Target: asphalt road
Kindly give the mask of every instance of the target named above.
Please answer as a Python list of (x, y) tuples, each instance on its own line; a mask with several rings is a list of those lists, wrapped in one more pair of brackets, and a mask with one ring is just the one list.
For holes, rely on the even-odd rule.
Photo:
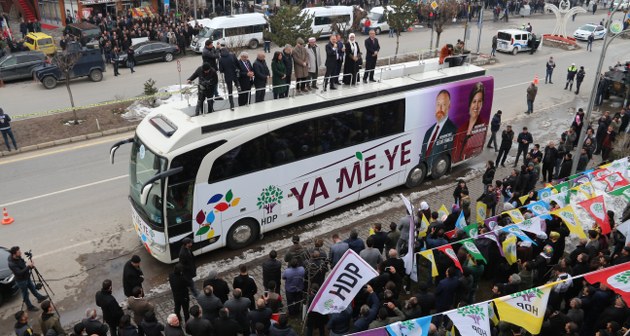
[[(20, 245), (24, 250), (33, 249), (35, 263), (54, 291), (57, 305), (64, 315), (64, 323), (79, 319), (87, 306), (93, 304), (93, 294), (106, 276), (120, 282), (122, 264), (134, 253), (141, 254), (149, 288), (164, 284), (168, 267), (158, 263), (145, 253), (131, 227), (129, 205), (127, 201), (128, 186), (127, 175), (129, 147), (123, 147), (118, 151), (116, 164), (110, 165), (108, 161), (108, 150), (113, 143), (132, 134), (120, 135), (4, 158), (0, 162), (0, 207), (6, 207), (16, 220), (14, 224), (0, 227), (0, 246)], [(576, 107), (585, 107), (601, 45), (598, 40), (592, 53), (583, 50), (567, 51), (545, 48), (535, 54), (499, 55), (500, 64), (488, 67), (488, 73), (495, 76), (495, 92), (493, 110), (503, 109), (504, 121), (527, 122), (536, 137), (536, 126), (547, 129), (558, 120), (570, 118), (570, 114)], [(102, 83), (77, 82), (73, 85), (75, 96), (82, 96), (80, 104), (107, 99), (119, 94), (131, 95), (140, 90), (143, 81), (151, 75), (161, 86), (177, 82), (176, 72), (163, 70), (175, 67), (175, 63), (163, 64), (141, 65), (134, 76), (126, 73), (119, 79), (106, 78)], [(63, 89), (49, 91), (29, 82), (8, 85), (0, 91), (0, 99), (3, 108), (13, 114), (43, 106), (51, 107), (62, 106), (67, 98)], [(562, 84), (566, 74), (566, 67), (572, 62), (586, 67), (587, 76), (580, 96), (564, 90)], [(533, 116), (526, 118), (525, 89), (536, 74), (542, 80)], [(0, 309), (0, 330), (8, 330), (13, 323), (12, 314), (20, 307), (21, 301), (17, 295)], [(429, 36), (426, 32), (403, 34), (402, 53), (417, 49), (419, 44), (428, 45)], [(606, 65), (625, 57), (630, 50), (629, 41), (619, 40), (609, 50)], [(549, 15), (543, 18), (514, 20), (515, 24), (531, 22), (537, 32), (551, 31), (554, 22)], [(558, 65), (554, 74), (555, 85), (544, 85), (544, 63), (552, 54)], [(462, 31), (448, 28), (441, 41), (455, 41)], [(197, 59), (187, 58), (181, 63), (184, 73), (190, 72), (198, 63)], [(26, 100), (6, 99), (30, 94), (27, 89), (42, 95)], [(389, 49), (394, 41), (385, 35), (380, 37), (385, 51)], [(221, 255), (248, 258), (247, 254), (221, 250)], [(489, 50), (489, 33), (482, 43), (482, 49)], [(582, 22), (598, 17), (587, 16), (576, 20), (575, 26)], [(484, 27), (485, 32), (497, 30), (489, 24)]]

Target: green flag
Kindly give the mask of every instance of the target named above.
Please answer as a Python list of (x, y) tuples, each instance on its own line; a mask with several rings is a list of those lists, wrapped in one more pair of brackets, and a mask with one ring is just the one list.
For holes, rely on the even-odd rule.
[(469, 237), (473, 238), (477, 238), (478, 234), (478, 225), (477, 223), (473, 223), (466, 226), (462, 229)]
[(625, 197), (626, 201), (630, 202), (630, 185), (629, 185), (614, 190), (609, 193), (610, 195), (619, 196), (623, 196)]
[(487, 263), (486, 260), (474, 243), (472, 238), (470, 238), (462, 242), (464, 247), (475, 260), (481, 260), (485, 262), (483, 263)]

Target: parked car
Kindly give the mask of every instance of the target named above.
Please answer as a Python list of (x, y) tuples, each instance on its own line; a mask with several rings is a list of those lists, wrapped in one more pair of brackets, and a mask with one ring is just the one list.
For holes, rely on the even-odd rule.
[(24, 40), (24, 46), (31, 50), (37, 50), (49, 55), (55, 54), (57, 48), (53, 37), (44, 33), (38, 32), (32, 32), (27, 34)]
[[(103, 73), (106, 69), (104, 60), (99, 49), (95, 48), (83, 48), (77, 51), (72, 51), (74, 48), (70, 48), (71, 51), (66, 51), (70, 54), (77, 54), (79, 58), (70, 72), (70, 79), (82, 77), (87, 77), (92, 81), (97, 82), (101, 81), (103, 77)], [(62, 81), (66, 79), (64, 74), (56, 63), (60, 60), (53, 59), (52, 63), (37, 67), (34, 69), (34, 73), (37, 79), (48, 89), (52, 89), (56, 86), (58, 81)]]
[[(628, 9), (630, 7), (630, 3), (628, 0), (624, 0), (621, 4), (619, 9), (620, 11), (624, 11)], [(617, 0), (615, 0), (613, 3), (612, 7), (613, 9), (617, 7), (619, 5), (619, 1)]]
[(8, 259), (10, 256), (10, 251), (3, 247), (0, 247), (0, 306), (9, 297), (16, 293), (18, 289), (14, 279), (14, 275), (8, 266)]
[[(144, 63), (161, 60), (167, 62), (174, 60), (174, 55), (179, 52), (179, 48), (177, 46), (162, 42), (156, 41), (146, 41), (133, 45), (135, 53), (136, 64)], [(126, 66), (127, 57), (127, 53), (121, 53), (118, 59), (118, 61), (121, 66)]]
[(604, 39), (606, 34), (607, 30), (604, 26), (596, 24), (588, 23), (590, 24), (585, 24), (580, 27), (573, 33), (573, 37), (577, 39), (586, 41), (592, 32), (594, 35), (594, 39)]
[[(497, 51), (502, 52), (510, 53), (516, 56), (518, 52), (527, 51), (531, 51), (532, 47), (531, 49), (527, 42), (531, 39), (533, 34), (529, 32), (524, 30), (512, 29), (503, 29), (498, 31), (497, 36), (498, 45), (497, 46)], [(540, 39), (536, 37), (535, 41), (533, 43), (533, 49), (536, 50), (540, 43)]]
[(26, 51), (22, 52), (17, 52), (3, 56), (0, 60), (0, 80), (6, 81), (11, 80), (33, 78), (33, 71), (35, 67), (45, 64), (46, 60), (46, 55), (39, 51)]

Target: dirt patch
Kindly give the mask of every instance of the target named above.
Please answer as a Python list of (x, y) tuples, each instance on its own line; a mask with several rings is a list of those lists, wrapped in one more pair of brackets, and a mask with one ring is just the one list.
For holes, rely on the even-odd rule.
[(120, 116), (132, 102), (119, 103), (77, 110), (78, 119), (83, 121), (78, 125), (66, 125), (72, 120), (74, 120), (73, 112), (67, 112), (46, 116), (22, 120), (17, 120), (12, 123), (12, 129), (15, 136), (18, 148), (58, 140), (124, 127), (137, 125), (140, 121), (128, 121)]

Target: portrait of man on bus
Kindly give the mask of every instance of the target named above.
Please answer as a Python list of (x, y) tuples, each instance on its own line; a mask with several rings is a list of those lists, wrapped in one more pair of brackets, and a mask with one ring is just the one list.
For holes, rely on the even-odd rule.
[(483, 83), (477, 82), (473, 87), (470, 93), (468, 101), (468, 122), (461, 125), (458, 130), (455, 138), (452, 156), (452, 162), (458, 162), (464, 160), (477, 154), (482, 151), (486, 133), (488, 115), (482, 115), (483, 106), (485, 98), (485, 89)]
[(436, 123), (427, 130), (424, 137), (422, 148), (422, 158), (426, 159), (429, 167), (429, 170), (432, 165), (433, 158), (441, 153), (450, 152), (453, 147), (453, 139), (457, 129), (455, 125), (448, 117), (451, 104), (451, 94), (446, 90), (441, 90), (436, 97), (435, 112)]

